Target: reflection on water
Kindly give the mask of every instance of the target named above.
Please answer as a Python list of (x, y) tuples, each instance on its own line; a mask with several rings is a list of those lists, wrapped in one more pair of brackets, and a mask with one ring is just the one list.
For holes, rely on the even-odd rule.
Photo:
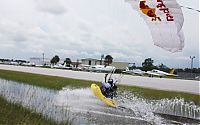
[(57, 121), (65, 121), (73, 118), (76, 125), (81, 123), (86, 124), (94, 124), (98, 123), (105, 124), (112, 124), (110, 123), (120, 124), (168, 124), (172, 123), (172, 120), (165, 119), (155, 114), (157, 113), (180, 116), (186, 117), (198, 120), (200, 120), (200, 107), (195, 105), (192, 103), (187, 103), (182, 99), (174, 99), (150, 100), (146, 100), (142, 98), (139, 98), (128, 92), (121, 92), (116, 100), (120, 106), (125, 108), (119, 108), (115, 109), (107, 106), (102, 102), (92, 95), (90, 88), (82, 89), (74, 89), (64, 88), (59, 91), (47, 89), (29, 85), (24, 84), (20, 84), (16, 82), (0, 79), (0, 95), (4, 97), (9, 101), (15, 103), (19, 103), (23, 106), (42, 114), (47, 117), (53, 119)]
[(9, 101), (14, 103), (18, 103), (25, 107), (35, 111), (39, 113), (42, 113), (43, 115), (53, 119), (57, 121), (63, 121), (68, 120), (68, 111), (64, 108), (56, 106), (51, 102), (54, 102), (54, 98), (57, 93), (56, 91), (48, 89), (36, 87), (34, 86), (22, 84), (20, 84), (16, 82), (4, 80), (1, 79), (0, 82), (0, 95), (4, 97)]

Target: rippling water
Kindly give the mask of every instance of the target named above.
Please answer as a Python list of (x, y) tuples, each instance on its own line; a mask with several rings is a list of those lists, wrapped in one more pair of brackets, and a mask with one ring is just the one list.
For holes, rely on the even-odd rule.
[[(19, 103), (23, 106), (42, 114), (47, 117), (53, 119), (57, 121), (63, 121), (68, 120), (73, 118), (74, 124), (99, 124), (97, 123), (106, 124), (113, 124), (111, 123), (120, 124), (169, 124), (175, 124), (174, 119), (167, 118), (161, 117), (160, 113), (161, 114), (165, 114), (174, 118), (175, 116), (188, 118), (193, 119), (187, 124), (191, 123), (198, 124), (198, 120), (200, 120), (200, 107), (191, 102), (189, 103), (185, 102), (184, 99), (176, 99), (148, 100), (134, 96), (131, 92), (120, 92), (120, 93), (116, 100), (121, 107), (116, 109), (107, 106), (93, 95), (90, 88), (82, 89), (76, 89), (64, 88), (59, 91), (47, 89), (6, 80), (0, 79), (0, 95), (10, 101), (14, 103)], [(175, 123), (183, 124), (186, 122), (184, 121), (179, 121)]]

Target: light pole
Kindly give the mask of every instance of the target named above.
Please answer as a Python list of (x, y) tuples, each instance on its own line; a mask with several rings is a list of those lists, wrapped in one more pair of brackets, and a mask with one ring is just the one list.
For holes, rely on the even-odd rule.
[(196, 57), (194, 56), (190, 56), (191, 62), (191, 71), (193, 68), (193, 59)]
[(104, 58), (104, 54), (102, 54), (101, 57), (100, 65), (102, 65), (102, 59)]
[(44, 61), (44, 53), (42, 53), (43, 57), (43, 66), (45, 64)]

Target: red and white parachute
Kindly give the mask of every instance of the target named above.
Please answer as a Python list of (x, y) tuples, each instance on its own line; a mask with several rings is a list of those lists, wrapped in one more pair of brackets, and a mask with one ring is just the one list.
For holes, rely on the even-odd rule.
[(136, 10), (145, 21), (148, 26), (151, 33), (152, 38), (155, 45), (165, 49), (166, 50), (173, 52), (181, 51), (184, 46), (184, 36), (182, 30), (182, 28), (184, 20), (183, 14), (180, 5), (175, 1), (177, 0), (124, 0), (129, 3), (130, 3), (133, 9)]

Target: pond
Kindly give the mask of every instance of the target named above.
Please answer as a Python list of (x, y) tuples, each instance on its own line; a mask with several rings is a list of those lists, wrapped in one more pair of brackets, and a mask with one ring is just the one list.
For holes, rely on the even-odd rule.
[(0, 96), (13, 103), (18, 103), (27, 108), (36, 112), (41, 113), (48, 118), (53, 119), (58, 122), (68, 120), (72, 120), (74, 124), (132, 124), (137, 124), (139, 125), (148, 124), (200, 124), (200, 106), (195, 105), (193, 102), (187, 102), (183, 99), (179, 99), (177, 98), (173, 99), (151, 100), (143, 99), (145, 98), (135, 96), (133, 93), (126, 91), (122, 91), (118, 92), (118, 96), (115, 100), (118, 102), (119, 108), (113, 108), (106, 105), (101, 101), (95, 97), (89, 88), (76, 89), (72, 88), (64, 88), (61, 90), (53, 90), (39, 87), (16, 82), (2, 79), (0, 79)]

